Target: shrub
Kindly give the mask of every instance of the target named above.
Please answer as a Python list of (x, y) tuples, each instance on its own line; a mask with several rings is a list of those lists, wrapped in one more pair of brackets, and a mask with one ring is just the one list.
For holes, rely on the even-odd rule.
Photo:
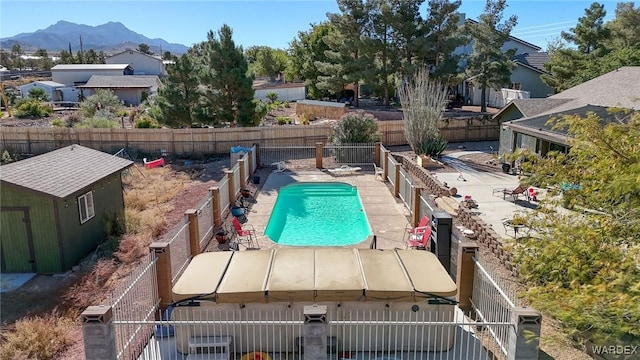
[(256, 118), (262, 120), (267, 114), (269, 110), (267, 105), (262, 102), (263, 101), (258, 100), (254, 100)]
[(121, 104), (116, 95), (112, 91), (108, 90), (104, 90), (100, 89), (94, 94), (88, 97), (82, 102), (80, 107), (82, 112), (85, 117), (94, 117), (97, 111), (103, 109), (113, 114), (118, 112), (121, 107)]
[(145, 115), (136, 120), (134, 126), (136, 128), (160, 128), (160, 125), (155, 120), (150, 117)]
[(419, 143), (415, 151), (418, 154), (423, 154), (433, 156), (440, 156), (446, 148), (447, 142), (441, 135), (437, 135), (437, 136), (423, 140), (423, 142)]
[(335, 144), (373, 143), (379, 141), (379, 136), (377, 123), (375, 117), (371, 114), (360, 111), (344, 114), (333, 128), (333, 134), (330, 138), (331, 142)]
[(82, 121), (82, 117), (79, 113), (75, 112), (71, 112), (73, 113), (68, 114), (65, 120), (66, 122), (66, 126), (69, 127), (73, 127), (80, 123)]
[(273, 103), (277, 100), (278, 96), (279, 95), (275, 92), (267, 92), (266, 95), (267, 99), (272, 103)]
[(289, 117), (281, 116), (277, 116), (276, 119), (277, 124), (281, 125), (290, 124), (293, 122), (293, 119)]
[(73, 321), (55, 311), (47, 315), (24, 318), (16, 321), (14, 331), (4, 331), (1, 336), (3, 341), (0, 345), (0, 358), (7, 359), (52, 359), (69, 345), (73, 343), (73, 333), (68, 330), (73, 326)]
[(45, 91), (44, 89), (40, 88), (33, 88), (29, 90), (28, 94), (28, 98), (33, 99), (40, 101), (45, 101), (43, 102), (49, 101), (49, 96)]
[(32, 117), (47, 117), (54, 111), (51, 107), (41, 104), (39, 100), (33, 99), (26, 99), (21, 101), (17, 107), (15, 112), (15, 116), (19, 118)]
[(65, 127), (66, 125), (66, 123), (61, 119), (57, 118), (57, 119), (52, 120), (50, 124), (54, 127)]

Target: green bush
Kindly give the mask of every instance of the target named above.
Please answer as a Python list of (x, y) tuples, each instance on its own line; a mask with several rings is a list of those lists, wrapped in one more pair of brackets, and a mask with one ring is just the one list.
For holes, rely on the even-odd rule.
[(254, 100), (255, 108), (256, 118), (262, 120), (267, 114), (269, 110), (266, 104), (259, 100)]
[(277, 116), (276, 119), (277, 124), (282, 125), (288, 124), (292, 124), (293, 123), (293, 119), (289, 117), (281, 116)]
[(376, 119), (373, 115), (362, 111), (361, 111), (344, 114), (333, 128), (333, 134), (330, 138), (331, 143), (336, 144), (344, 144), (371, 143), (378, 142), (380, 138)]
[(94, 117), (99, 110), (104, 110), (109, 112), (113, 114), (117, 114), (121, 109), (122, 105), (117, 97), (112, 91), (108, 90), (104, 90), (100, 89), (94, 94), (88, 97), (81, 103), (80, 107), (82, 112), (85, 117), (89, 118)]
[(273, 103), (277, 100), (278, 96), (279, 95), (275, 92), (267, 92), (266, 95), (267, 99), (272, 103)]
[(443, 153), (446, 148), (447, 142), (441, 135), (437, 136), (424, 141), (418, 145), (418, 149), (416, 149), (416, 153), (428, 155), (433, 156), (439, 156)]
[(145, 115), (137, 119), (133, 126), (136, 128), (160, 128), (160, 126), (155, 120), (150, 117)]
[(44, 89), (40, 88), (33, 88), (29, 90), (28, 94), (28, 98), (33, 99), (44, 102), (49, 101), (49, 96), (45, 91)]
[(53, 120), (52, 120), (50, 124), (54, 127), (66, 127), (66, 124), (62, 119), (58, 118)]
[(19, 118), (34, 117), (47, 117), (54, 111), (51, 107), (41, 104), (39, 100), (33, 99), (26, 99), (21, 101), (17, 107), (15, 112), (15, 116)]

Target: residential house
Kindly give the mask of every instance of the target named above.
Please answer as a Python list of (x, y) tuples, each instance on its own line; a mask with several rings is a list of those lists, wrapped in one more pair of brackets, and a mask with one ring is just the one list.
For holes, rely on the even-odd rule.
[(67, 86), (75, 86), (84, 84), (94, 75), (108, 75), (112, 76), (119, 75), (134, 75), (134, 68), (128, 64), (60, 64), (55, 66), (51, 69), (52, 79), (55, 82), (63, 84)]
[(107, 223), (111, 224), (124, 219), (124, 203), (121, 175), (133, 162), (113, 155), (77, 145), (72, 145), (48, 153), (5, 165), (0, 167), (0, 216), (1, 272), (17, 272), (57, 273), (67, 271), (95, 249), (99, 244), (107, 239)]
[[(548, 53), (540, 51), (540, 47), (513, 36), (510, 36), (501, 49), (504, 51), (511, 49), (515, 49), (515, 55), (511, 60), (516, 66), (511, 75), (511, 83), (505, 86), (505, 88), (497, 91), (493, 89), (488, 89), (487, 93), (487, 102), (489, 106), (500, 108), (511, 100), (527, 98), (544, 98), (554, 93), (553, 89), (547, 85), (541, 80), (540, 75), (547, 73), (542, 65), (549, 60)], [(461, 85), (459, 90), (464, 97), (466, 103), (474, 105), (480, 105), (481, 101), (481, 89), (474, 82), (475, 76), (470, 76)], [(455, 50), (454, 54), (459, 55), (469, 55), (473, 53), (473, 40), (469, 44), (460, 47)], [(477, 23), (477, 21), (470, 19), (465, 19), (465, 14), (460, 14), (461, 18), (461, 22)], [(509, 89), (513, 91), (505, 90)]]
[(548, 120), (568, 115), (576, 115), (584, 117), (591, 113), (598, 115), (606, 122), (616, 120), (615, 116), (609, 113), (608, 109), (612, 107), (628, 109), (640, 111), (640, 66), (623, 67), (544, 99), (525, 99), (512, 101), (493, 116), (501, 123), (500, 146), (500, 154), (511, 152), (518, 148), (526, 148), (543, 156), (550, 150), (568, 151), (570, 144), (570, 139), (565, 129), (554, 129)]
[(117, 76), (93, 75), (85, 85), (79, 85), (78, 88), (82, 91), (84, 96), (90, 96), (100, 89), (105, 89), (112, 90), (115, 94), (124, 104), (137, 106), (148, 96), (155, 95), (162, 84), (158, 76), (154, 75), (135, 75), (125, 76), (121, 75)]
[(105, 60), (106, 64), (128, 64), (134, 68), (134, 75), (156, 75), (161, 78), (167, 76), (165, 65), (173, 63), (173, 61), (165, 61), (159, 56), (146, 54), (136, 50), (128, 49), (108, 57)]

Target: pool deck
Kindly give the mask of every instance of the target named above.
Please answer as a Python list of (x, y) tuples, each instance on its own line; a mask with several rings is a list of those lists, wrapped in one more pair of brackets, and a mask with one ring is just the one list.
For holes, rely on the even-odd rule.
[[(296, 182), (344, 182), (357, 187), (373, 233), (377, 239), (377, 248), (392, 249), (397, 247), (404, 249), (405, 245), (403, 238), (405, 228), (408, 224), (408, 210), (391, 195), (385, 183), (375, 177), (373, 172), (360, 171), (350, 175), (334, 176), (327, 172), (319, 170), (286, 171), (270, 173), (262, 187), (255, 197), (256, 203), (251, 206), (250, 211), (247, 215), (248, 223), (254, 226), (258, 235), (258, 248), (263, 249), (274, 249), (282, 246), (270, 240), (264, 234), (270, 216), (278, 195), (279, 189), (284, 186)], [(371, 239), (365, 241), (347, 247), (369, 248)]]

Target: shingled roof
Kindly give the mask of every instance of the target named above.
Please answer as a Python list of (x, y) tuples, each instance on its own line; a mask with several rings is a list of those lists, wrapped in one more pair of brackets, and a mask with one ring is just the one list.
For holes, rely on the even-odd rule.
[(537, 52), (533, 53), (524, 53), (516, 55), (510, 59), (515, 62), (534, 69), (542, 73), (546, 73), (547, 72), (544, 67), (543, 64), (549, 61), (550, 59), (547, 52)]
[(6, 165), (0, 166), (0, 184), (4, 186), (9, 185), (41, 193), (59, 199), (64, 199), (83, 189), (87, 188), (104, 178), (121, 171), (131, 166), (133, 162), (113, 155), (78, 145), (72, 145), (54, 151)]
[(93, 75), (85, 85), (77, 86), (80, 88), (150, 88), (160, 87), (161, 83), (157, 75), (116, 75), (112, 76), (106, 75)]

